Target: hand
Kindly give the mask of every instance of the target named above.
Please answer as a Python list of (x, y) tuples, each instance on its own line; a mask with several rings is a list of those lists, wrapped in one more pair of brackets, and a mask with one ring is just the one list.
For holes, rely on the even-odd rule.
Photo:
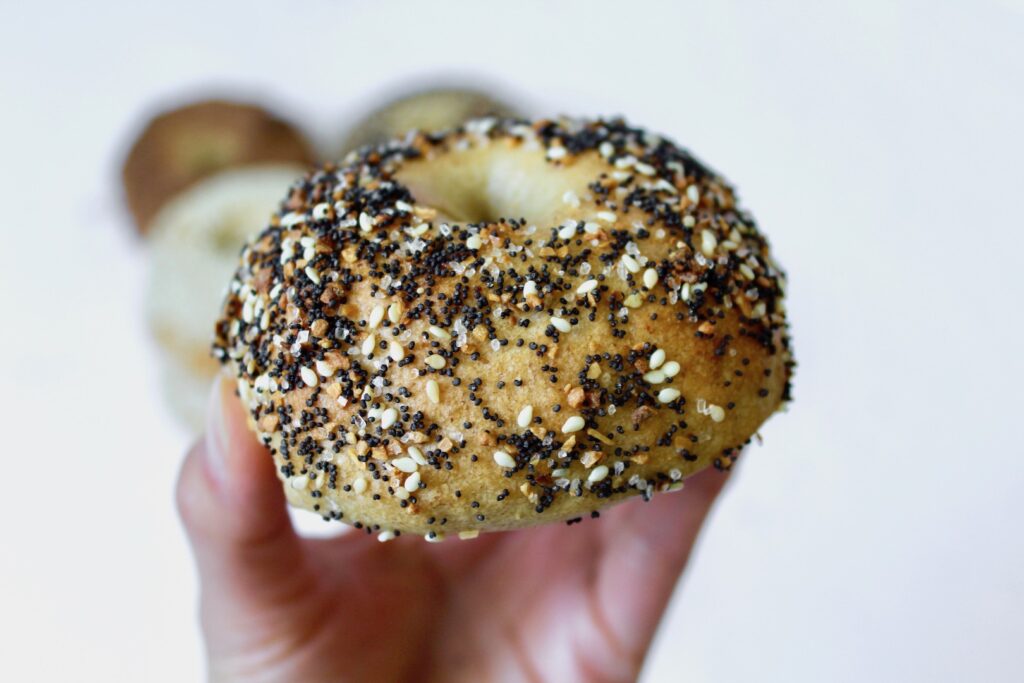
[(404, 536), (386, 544), (357, 531), (329, 539), (300, 538), (290, 524), (282, 489), (267, 451), (251, 434), (229, 382), (220, 381), (213, 394), (208, 436), (188, 453), (178, 484), (179, 509), (193, 547), (201, 581), (201, 615), (211, 681), (510, 681), (551, 682), (634, 681), (704, 518), (727, 477), (710, 470), (690, 479), (681, 493), (656, 494), (653, 501), (631, 500), (572, 527), (561, 524), (435, 544)]

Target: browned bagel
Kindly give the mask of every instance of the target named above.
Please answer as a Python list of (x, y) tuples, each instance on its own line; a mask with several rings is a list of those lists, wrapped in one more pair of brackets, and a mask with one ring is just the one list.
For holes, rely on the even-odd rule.
[(135, 141), (124, 162), (122, 173), (126, 202), (140, 232), (147, 233), (153, 216), (172, 198), (198, 181), (225, 169), (256, 164), (291, 163), (305, 165), (312, 163), (314, 156), (308, 143), (300, 131), (290, 124), (258, 106), (219, 100), (206, 100), (163, 112), (152, 119)]

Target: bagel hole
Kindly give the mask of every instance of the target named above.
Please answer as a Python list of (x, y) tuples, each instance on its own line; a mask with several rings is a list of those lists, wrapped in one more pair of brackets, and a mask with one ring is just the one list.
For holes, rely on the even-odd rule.
[(416, 202), (436, 209), (439, 213), (437, 220), (455, 223), (491, 223), (503, 218), (524, 218), (529, 223), (547, 224), (550, 218), (564, 209), (562, 198), (567, 190), (585, 191), (586, 180), (580, 181), (571, 170), (547, 164), (541, 151), (486, 146), (464, 150), (454, 150), (433, 159), (411, 161), (396, 173), (396, 179), (408, 188)]

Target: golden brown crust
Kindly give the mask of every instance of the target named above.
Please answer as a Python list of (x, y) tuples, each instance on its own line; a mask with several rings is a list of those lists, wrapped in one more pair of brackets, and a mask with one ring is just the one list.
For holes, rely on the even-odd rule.
[(206, 100), (161, 113), (150, 121), (131, 147), (121, 171), (127, 205), (140, 232), (145, 234), (153, 217), (168, 200), (200, 180), (227, 168), (263, 163), (293, 162), (302, 165), (312, 164), (314, 157), (310, 145), (296, 127), (258, 106), (218, 100)]
[[(681, 486), (681, 479), (709, 465), (728, 468), (739, 449), (788, 396), (791, 359), (782, 304), (782, 278), (751, 218), (736, 207), (731, 187), (681, 149), (619, 121), (479, 121), (454, 131), (351, 154), (339, 168), (330, 165), (297, 183), (263, 234), (244, 252), (217, 330), (216, 354), (237, 377), (253, 426), (272, 450), (291, 503), (389, 536), (402, 531), (431, 536), (511, 528), (580, 517), (625, 497)], [(530, 199), (553, 190), (561, 200), (544, 215), (502, 218), (449, 193), (493, 160), (541, 184), (523, 194)], [(443, 222), (422, 199), (431, 195), (452, 214), (463, 214), (462, 222)]]

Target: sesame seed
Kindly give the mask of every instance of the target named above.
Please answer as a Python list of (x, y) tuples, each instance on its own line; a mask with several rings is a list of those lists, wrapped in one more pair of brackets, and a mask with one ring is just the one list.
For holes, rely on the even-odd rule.
[(257, 300), (251, 297), (245, 300), (242, 311), (242, 320), (248, 324), (253, 322), (255, 312), (255, 301)]
[(427, 381), (426, 392), (429, 400), (434, 403), (439, 403), (440, 396), (439, 389), (439, 383), (435, 380), (432, 379)]
[(614, 148), (612, 144), (607, 141), (603, 141), (599, 146), (599, 152), (602, 156), (606, 158), (611, 157), (614, 152)]
[(482, 245), (482, 240), (479, 234), (472, 234), (466, 241), (466, 245), (468, 249), (475, 250), (479, 250)]
[(373, 307), (368, 317), (368, 326), (371, 330), (377, 328), (382, 321), (385, 313), (383, 305), (379, 304)]
[(651, 384), (656, 384), (666, 382), (666, 376), (662, 370), (653, 370), (643, 374), (643, 380)]
[(675, 361), (668, 361), (660, 368), (663, 373), (669, 378), (674, 377), (678, 374), (681, 368), (680, 364)]
[(335, 370), (332, 365), (322, 360), (317, 360), (315, 364), (317, 372), (320, 376), (326, 379), (331, 378), (334, 374)]
[(309, 279), (315, 284), (320, 284), (321, 280), (318, 272), (314, 268), (307, 266), (304, 270), (304, 272)]
[(585, 420), (579, 416), (570, 416), (564, 423), (561, 429), (562, 433), (573, 433), (582, 430), (585, 426)]
[(609, 475), (609, 468), (605, 465), (598, 465), (592, 469), (587, 478), (589, 483), (597, 483), (602, 481)]
[(301, 378), (306, 385), (310, 387), (316, 387), (319, 383), (318, 377), (316, 372), (310, 368), (306, 367), (300, 367), (300, 374)]
[(707, 406), (707, 412), (714, 422), (722, 422), (725, 418), (726, 414), (724, 409), (720, 406), (715, 404), (711, 404)]
[(622, 254), (621, 261), (630, 273), (637, 273), (641, 270), (641, 266), (637, 260), (632, 256), (628, 254)]
[(576, 292), (580, 295), (584, 295), (592, 291), (597, 288), (599, 284), (598, 280), (594, 279), (589, 279), (583, 283), (577, 288)]
[(398, 411), (394, 408), (388, 408), (381, 414), (381, 427), (386, 430), (395, 424), (398, 419)]
[(677, 194), (677, 190), (673, 185), (663, 178), (661, 178), (653, 185), (654, 189), (659, 190), (665, 191), (669, 192), (673, 194)]
[(418, 468), (417, 463), (410, 457), (401, 457), (390, 462), (397, 469), (405, 473), (414, 473)]
[(419, 487), (421, 480), (421, 476), (419, 472), (412, 472), (406, 479), (403, 485), (406, 491), (411, 492), (415, 492)]
[(400, 322), (402, 310), (400, 303), (391, 303), (387, 310), (388, 317), (390, 321), (394, 324), (398, 324)]
[(281, 243), (281, 251), (280, 262), (282, 265), (295, 256), (294, 241), (290, 238), (285, 238)]
[(568, 240), (574, 236), (576, 231), (576, 225), (574, 221), (569, 221), (559, 229), (558, 234), (559, 239)]
[(549, 159), (556, 160), (561, 159), (565, 157), (567, 152), (565, 148), (560, 146), (555, 146), (557, 147), (552, 147), (547, 150), (547, 156)]
[(602, 211), (595, 214), (598, 219), (608, 223), (613, 223), (617, 220), (617, 216), (614, 212), (606, 211)]
[(743, 276), (749, 280), (754, 280), (756, 276), (755, 272), (750, 268), (750, 266), (744, 263), (741, 263), (738, 268), (740, 272)]
[(322, 202), (315, 205), (312, 210), (312, 215), (315, 220), (324, 220), (329, 216), (330, 208), (330, 203)]
[(467, 530), (458, 532), (458, 537), (462, 540), (469, 540), (477, 538), (479, 535), (479, 530)]
[(657, 271), (653, 268), (649, 268), (644, 271), (643, 278), (643, 284), (648, 289), (653, 289), (658, 281), (658, 276)]
[(699, 190), (696, 184), (692, 184), (688, 186), (686, 191), (687, 197), (691, 202), (695, 204), (699, 202), (700, 197)]
[(407, 452), (410, 458), (411, 458), (419, 465), (427, 465), (428, 461), (427, 460), (420, 449), (414, 445), (407, 448)]
[(289, 483), (291, 487), (296, 490), (304, 490), (308, 487), (309, 481), (309, 477), (306, 475), (297, 475), (299, 476), (292, 477)]
[(655, 175), (656, 169), (652, 166), (648, 164), (642, 162), (638, 162), (633, 166), (638, 172), (644, 175), (651, 176)]
[(520, 411), (517, 418), (517, 425), (521, 428), (526, 428), (531, 424), (533, 417), (533, 405), (526, 405)]
[(523, 293), (524, 297), (528, 297), (537, 295), (538, 290), (536, 284), (533, 280), (527, 280), (523, 287)]
[(353, 482), (352, 487), (353, 491), (358, 494), (364, 493), (368, 486), (366, 478), (360, 477)]
[(439, 327), (435, 326), (430, 326), (427, 331), (433, 336), (443, 341), (450, 341), (451, 335), (446, 331)]
[(709, 258), (713, 257), (717, 246), (717, 239), (712, 231), (704, 228), (701, 233), (701, 251), (705, 256)]
[(498, 465), (504, 468), (515, 468), (516, 463), (513, 457), (504, 451), (498, 450), (493, 453), (493, 459)]
[(691, 228), (696, 225), (696, 218), (692, 215), (687, 215), (683, 217), (683, 225), (686, 227)]
[(426, 357), (425, 361), (428, 366), (436, 370), (442, 370), (446, 365), (446, 358), (436, 354), (431, 354)]
[(649, 366), (652, 370), (657, 369), (666, 361), (666, 354), (664, 350), (660, 349), (656, 349), (651, 355), (649, 361)]
[(373, 229), (374, 225), (373, 220), (366, 212), (361, 212), (359, 216), (359, 223), (360, 227), (363, 232), (369, 232)]
[(361, 345), (360, 350), (364, 356), (368, 356), (372, 354), (375, 348), (376, 344), (376, 338), (374, 334), (369, 334), (364, 340)]
[(392, 531), (383, 531), (377, 535), (377, 540), (382, 543), (390, 541), (396, 538), (396, 534)]
[(660, 391), (657, 397), (659, 402), (667, 404), (677, 399), (682, 394), (679, 390), (672, 388), (665, 388)]
[(560, 332), (566, 333), (570, 331), (572, 326), (568, 321), (560, 317), (552, 316), (550, 319), (551, 324)]
[(281, 217), (280, 221), (280, 225), (285, 228), (294, 226), (299, 224), (305, 222), (305, 216), (302, 212), (292, 212), (288, 213)]
[(405, 356), (405, 351), (402, 345), (392, 339), (389, 345), (389, 357), (396, 362), (403, 360)]

